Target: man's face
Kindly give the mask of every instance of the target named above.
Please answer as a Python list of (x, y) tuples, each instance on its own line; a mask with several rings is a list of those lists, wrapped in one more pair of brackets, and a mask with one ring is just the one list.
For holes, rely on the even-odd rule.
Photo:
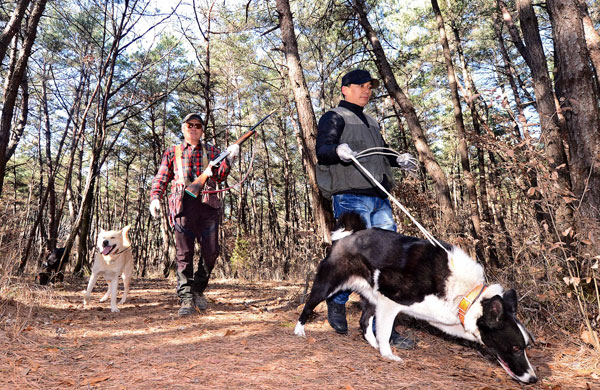
[(347, 86), (342, 86), (342, 94), (345, 96), (345, 100), (351, 103), (364, 107), (368, 102), (372, 94), (372, 85), (371, 80), (367, 82), (362, 84), (351, 84)]
[(203, 131), (202, 124), (199, 120), (195, 119), (191, 119), (191, 120), (183, 124), (182, 128), (185, 140), (192, 145), (197, 145), (202, 137), (203, 135)]

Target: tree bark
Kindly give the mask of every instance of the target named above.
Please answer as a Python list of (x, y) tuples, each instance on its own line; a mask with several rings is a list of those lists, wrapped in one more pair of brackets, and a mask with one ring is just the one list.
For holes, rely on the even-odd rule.
[[(561, 193), (566, 196), (570, 193), (571, 185), (567, 165), (566, 153), (563, 146), (562, 139), (563, 129), (560, 128), (559, 111), (552, 88), (552, 82), (547, 67), (547, 63), (539, 33), (539, 28), (531, 0), (517, 0), (516, 3), (525, 45), (521, 40), (520, 36), (511, 16), (502, 0), (498, 0), (498, 4), (507, 25), (512, 39), (531, 71), (533, 80), (536, 105), (540, 120), (540, 125), (542, 132), (542, 140), (544, 144), (550, 170), (556, 172), (555, 176)], [(564, 231), (573, 224), (573, 216), (571, 208), (560, 199), (556, 209), (554, 221), (559, 232)], [(537, 182), (541, 182), (540, 177)]]
[(276, 7), (279, 17), (283, 45), (291, 87), (293, 91), (301, 130), (301, 138), (302, 159), (307, 172), (310, 188), (311, 201), (313, 205), (314, 217), (317, 228), (318, 235), (325, 244), (330, 242), (329, 231), (333, 224), (333, 216), (325, 212), (327, 201), (319, 191), (316, 179), (316, 166), (317, 160), (315, 148), (316, 144), (317, 124), (310, 97), (309, 91), (304, 77), (298, 49), (291, 10), (288, 0), (276, 0)]
[(589, 54), (589, 56), (593, 66), (596, 84), (596, 88), (600, 90), (600, 36), (594, 27), (593, 21), (590, 18), (587, 5), (585, 0), (578, 0), (577, 2), (583, 23), (584, 32), (585, 36), (585, 40)]
[(548, 7), (553, 30), (557, 74), (555, 83), (557, 96), (562, 105), (566, 121), (570, 160), (570, 177), (573, 188), (573, 192), (580, 203), (580, 211), (584, 218), (597, 221), (600, 216), (600, 122), (598, 107), (598, 95), (594, 87), (593, 72), (589, 62), (590, 58), (586, 43), (583, 23), (578, 8), (578, 0), (547, 0)]
[(363, 0), (352, 0), (353, 7), (366, 34), (368, 40), (371, 44), (373, 51), (375, 63), (382, 78), (384, 84), (390, 95), (400, 107), (409, 127), (416, 148), (419, 155), (419, 159), (434, 182), (442, 219), (442, 226), (447, 227), (449, 231), (454, 232), (459, 231), (456, 220), (454, 208), (450, 198), (450, 193), (447, 178), (438, 163), (429, 146), (413, 105), (398, 84), (381, 44), (370, 23), (367, 18), (367, 14)]

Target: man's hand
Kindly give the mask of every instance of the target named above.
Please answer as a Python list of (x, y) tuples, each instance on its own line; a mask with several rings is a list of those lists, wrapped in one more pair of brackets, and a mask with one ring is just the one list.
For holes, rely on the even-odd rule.
[(227, 156), (227, 160), (228, 159), (230, 163), (239, 155), (239, 145), (237, 144), (233, 144), (226, 148), (229, 153)]
[(344, 162), (351, 162), (353, 157), (357, 156), (357, 152), (353, 151), (349, 146), (349, 145), (345, 143), (337, 146), (336, 151), (337, 154), (340, 159)]
[(149, 209), (150, 209), (150, 212), (153, 218), (157, 218), (160, 217), (161, 213), (161, 204), (159, 199), (155, 199), (151, 201)]
[(401, 169), (408, 171), (410, 175), (414, 175), (417, 173), (419, 164), (417, 159), (409, 153), (403, 153), (397, 157), (396, 161)]

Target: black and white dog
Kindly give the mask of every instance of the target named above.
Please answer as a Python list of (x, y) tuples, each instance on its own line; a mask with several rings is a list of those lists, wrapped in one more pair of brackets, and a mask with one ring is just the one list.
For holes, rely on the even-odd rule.
[[(351, 213), (341, 216), (338, 223), (339, 229), (332, 233), (333, 245), (329, 254), (319, 264), (310, 295), (295, 328), (295, 335), (305, 336), (304, 326), (316, 305), (340, 290), (350, 290), (359, 293), (368, 306), (360, 321), (365, 339), (386, 358), (401, 361), (399, 357), (394, 355), (388, 342), (395, 318), (400, 312), (425, 321), (451, 335), (484, 344), (496, 357), (500, 364), (513, 379), (523, 383), (533, 383), (538, 380), (524, 350), (534, 338), (516, 318), (517, 296), (514, 290), (505, 291), (498, 283), (486, 286), (483, 267), (457, 247), (442, 242), (444, 249), (424, 240), (381, 229), (365, 229), (365, 225), (358, 213)], [(374, 313), (377, 319), (375, 337), (372, 326)]]

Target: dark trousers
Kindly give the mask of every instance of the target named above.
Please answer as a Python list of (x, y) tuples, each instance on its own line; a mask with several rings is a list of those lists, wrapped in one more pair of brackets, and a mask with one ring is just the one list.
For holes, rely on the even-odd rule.
[[(186, 194), (183, 203), (183, 212), (181, 217), (176, 218), (175, 235), (177, 271), (177, 294), (180, 300), (192, 299), (192, 292), (203, 293), (207, 286), (212, 271), (219, 253), (218, 230), (220, 208), (216, 209), (201, 203), (200, 197), (194, 198)], [(194, 256), (196, 239), (200, 245), (200, 261), (194, 274)]]

